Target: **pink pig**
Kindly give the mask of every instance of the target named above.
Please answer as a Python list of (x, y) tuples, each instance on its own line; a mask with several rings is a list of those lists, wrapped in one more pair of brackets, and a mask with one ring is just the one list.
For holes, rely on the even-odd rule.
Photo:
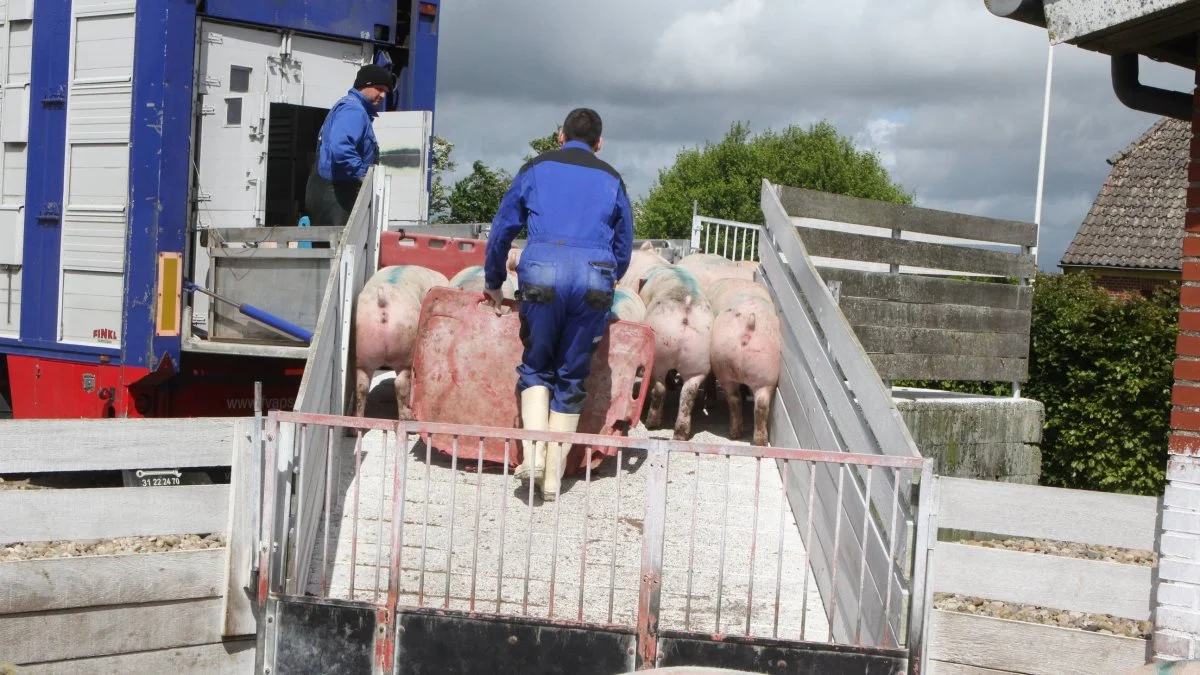
[(670, 266), (669, 262), (655, 251), (651, 243), (648, 241), (643, 243), (641, 248), (632, 252), (630, 264), (625, 274), (618, 282), (617, 287), (629, 289), (637, 294), (640, 290), (641, 284), (650, 269), (660, 266)]
[(649, 268), (640, 295), (646, 306), (644, 322), (654, 330), (656, 346), (651, 391), (646, 422), (647, 428), (657, 428), (661, 423), (668, 371), (675, 370), (683, 381), (674, 433), (675, 440), (690, 439), (692, 413), (702, 385), (710, 371), (710, 346), (713, 315), (710, 305), (695, 276), (685, 269), (670, 265)]
[(768, 418), (772, 399), (779, 379), (781, 352), (781, 334), (778, 314), (768, 290), (758, 282), (729, 278), (714, 282), (709, 292), (714, 314), (711, 344), (712, 370), (725, 393), (730, 411), (730, 439), (739, 439), (742, 435), (741, 385), (746, 385), (755, 396), (753, 445), (764, 446), (768, 443)]
[(699, 281), (704, 292), (708, 293), (714, 282), (721, 279), (730, 278), (742, 279), (750, 281), (754, 280), (754, 269), (745, 265), (731, 261), (719, 255), (703, 253), (696, 253), (684, 257), (676, 264), (693, 273)]
[(436, 271), (413, 265), (383, 267), (366, 282), (358, 297), (355, 310), (356, 416), (363, 416), (371, 378), (376, 371), (386, 366), (396, 371), (395, 390), (400, 420), (412, 420), (412, 415), (408, 400), (411, 390), (412, 362), (418, 322), (422, 302), (432, 287), (449, 285), (446, 276)]

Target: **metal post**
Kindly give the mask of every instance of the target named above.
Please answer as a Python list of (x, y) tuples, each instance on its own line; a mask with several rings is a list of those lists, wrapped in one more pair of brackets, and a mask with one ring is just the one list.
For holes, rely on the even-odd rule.
[(698, 217), (698, 201), (693, 200), (692, 226), (691, 233), (691, 251), (688, 253), (695, 253), (699, 251), (701, 242), (701, 231), (702, 227)]
[(637, 670), (656, 667), (662, 567), (665, 532), (668, 462), (668, 451), (661, 442), (651, 442), (645, 468), (645, 514), (643, 524), (643, 545), (637, 621)]
[(909, 675), (918, 675), (927, 671), (927, 642), (932, 604), (933, 589), (932, 578), (932, 556), (937, 540), (938, 489), (933, 470), (933, 460), (927, 458), (923, 463), (918, 491), (918, 505), (914, 530), (913, 567), (908, 624), (907, 647), (909, 655)]

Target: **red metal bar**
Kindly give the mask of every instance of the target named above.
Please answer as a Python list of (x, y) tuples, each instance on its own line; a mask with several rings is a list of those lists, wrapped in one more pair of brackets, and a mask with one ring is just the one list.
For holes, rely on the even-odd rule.
[(645, 475), (646, 486), (641, 573), (637, 620), (638, 642), (637, 648), (638, 669), (648, 669), (656, 666), (661, 588), (661, 579), (665, 530), (668, 465), (669, 457), (662, 444), (657, 442), (652, 444), (642, 471)]

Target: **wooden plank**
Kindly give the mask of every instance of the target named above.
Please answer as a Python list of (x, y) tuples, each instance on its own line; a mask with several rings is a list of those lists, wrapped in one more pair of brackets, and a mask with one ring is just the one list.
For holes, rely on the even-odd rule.
[(233, 675), (250, 675), (254, 672), (256, 640), (243, 639), (196, 646), (36, 664), (22, 667), (20, 675), (122, 675), (128, 673), (170, 673), (174, 675), (207, 675), (213, 673), (227, 673)]
[(876, 371), (825, 285), (816, 272), (802, 242), (795, 232), (770, 183), (764, 179), (761, 195), (761, 202), (766, 224), (764, 235), (760, 240), (760, 251), (773, 251), (772, 244), (779, 246), (780, 252), (788, 261), (788, 268), (809, 304), (833, 355), (863, 411), (863, 418), (885, 454), (912, 457), (920, 456), (890, 393), (883, 385)]
[(220, 601), (219, 597), (166, 603), (112, 606), (83, 610), (66, 610), (43, 613), (0, 616), (0, 645), (5, 645), (5, 659), (18, 665), (33, 663), (184, 647), (220, 642)]
[(943, 244), (896, 239), (848, 232), (805, 227), (796, 228), (810, 256), (867, 262), (904, 265), (946, 271), (996, 275), (1008, 277), (1029, 278), (1034, 274), (1035, 262), (1032, 255), (1011, 253)]
[(996, 358), (981, 356), (939, 355), (931, 350), (928, 354), (888, 354), (872, 353), (870, 357), (881, 377), (893, 380), (926, 379), (941, 380), (1022, 382), (1028, 380), (1028, 360), (1024, 358)]
[(818, 266), (817, 271), (826, 282), (837, 281), (841, 283), (841, 297), (867, 297), (915, 304), (953, 304), (1027, 311), (1032, 309), (1033, 286), (1024, 286), (940, 278), (910, 274), (887, 273)]
[(939, 527), (989, 533), (1154, 551), (1159, 499), (1152, 497), (945, 477), (939, 477), (941, 496), (939, 508)]
[(1012, 603), (1036, 605), (1055, 609), (1111, 615), (1141, 621), (1150, 618), (1152, 570), (1149, 566), (1123, 564), (944, 542), (938, 542), (933, 556), (935, 592), (949, 593)]
[(254, 614), (252, 598), (245, 589), (250, 585), (250, 571), (256, 554), (261, 496), (260, 486), (255, 482), (255, 477), (263, 474), (256, 466), (263, 458), (262, 448), (253, 445), (254, 419), (239, 420), (236, 430), (236, 449), (232, 465), (228, 532), (229, 538), (223, 563), (223, 637), (256, 634), (257, 624)]
[(931, 329), (949, 329), (967, 332), (984, 332), (1029, 335), (1032, 312), (962, 305), (926, 305), (874, 299), (842, 296), (838, 306), (848, 322), (855, 326), (869, 325)]
[(1140, 667), (1146, 663), (1146, 640), (1105, 635), (1086, 631), (965, 614), (933, 610), (928, 648), (930, 660), (1037, 675), (1118, 673)]
[(227, 524), (228, 484), (138, 488), (95, 488), (52, 490), (0, 491), (0, 513), (5, 514), (0, 530), (0, 543), (87, 539), (102, 539), (133, 536), (200, 534), (224, 532)]
[[(919, 328), (863, 325), (852, 327), (868, 354), (931, 354), (967, 356), (989, 356), (1022, 359), (1028, 357), (1029, 339), (1028, 334), (977, 332)], [(873, 359), (877, 366), (880, 361)]]
[(146, 419), (123, 418), (118, 419), (60, 420), (9, 420), (0, 425), (0, 473), (21, 473), (198, 467), (203, 466), (228, 466), (231, 460), (233, 421), (229, 418)]
[(0, 614), (8, 614), (85, 607), (215, 597), (222, 595), (224, 549), (197, 550), (41, 559), (0, 562)]
[(789, 216), (811, 218), (942, 236), (1022, 246), (1035, 246), (1037, 242), (1037, 224), (977, 216), (836, 194), (780, 185), (780, 199)]

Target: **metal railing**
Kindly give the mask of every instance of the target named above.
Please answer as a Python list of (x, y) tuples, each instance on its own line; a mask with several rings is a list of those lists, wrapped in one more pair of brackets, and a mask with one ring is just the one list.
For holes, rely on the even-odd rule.
[[(850, 477), (855, 467), (895, 486), (890, 505), (871, 504), (872, 517), (895, 519), (912, 508), (894, 473), (919, 474), (921, 490), (932, 484), (932, 464), (922, 458), (547, 432), (358, 418), (291, 412), (271, 412), (267, 424), (267, 463), (275, 472), (264, 488), (263, 560), (258, 599), (307, 596), (318, 601), (367, 603), (394, 622), (397, 614), (416, 612), (541, 621), (551, 625), (635, 632), (639, 663), (655, 663), (658, 640), (666, 632), (835, 643), (831, 620), (813, 581), (800, 533), (812, 533), (815, 491), (808, 491), (808, 522), (796, 522), (784, 488), (790, 471), (827, 465)], [(605, 462), (586, 462), (578, 477), (566, 476), (558, 500), (545, 503), (510, 472), (524, 441), (567, 442), (605, 456)], [(305, 551), (295, 533), (314, 528), (298, 520), (289, 507), (293, 485), (299, 501), (316, 491), (322, 504), (317, 540)], [(902, 603), (924, 595), (922, 576), (908, 580), (909, 561), (892, 557)], [(864, 586), (867, 553), (862, 548), (860, 559), (847, 561), (832, 583)], [(483, 439), (504, 439), (508, 463), (488, 466), (482, 459)], [(886, 623), (889, 607), (879, 616), (867, 616), (860, 604), (856, 625)], [(321, 484), (311, 484), (299, 466), (323, 466)], [(312, 559), (309, 577), (297, 579), (295, 559)], [(763, 460), (776, 460), (779, 471), (763, 470)], [(850, 526), (833, 540), (854, 535)], [(922, 555), (927, 547), (904, 548)]]
[(717, 254), (734, 262), (758, 261), (758, 239), (762, 226), (699, 215), (695, 210), (694, 204), (691, 233), (691, 248), (693, 253)]

